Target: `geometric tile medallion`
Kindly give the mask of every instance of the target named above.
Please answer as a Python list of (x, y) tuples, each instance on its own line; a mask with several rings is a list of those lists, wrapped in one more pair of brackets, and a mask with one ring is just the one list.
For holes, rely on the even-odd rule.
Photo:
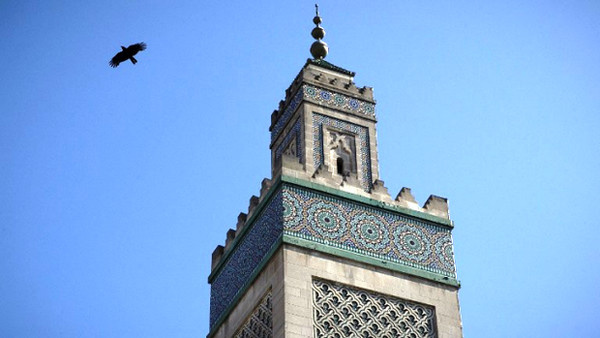
[(435, 321), (435, 311), (433, 307), (370, 291), (360, 289), (337, 283), (319, 279), (313, 279), (312, 289), (313, 297), (313, 318), (315, 337), (372, 337), (385, 338), (408, 337), (437, 337)]
[(285, 185), (283, 191), (283, 216), (284, 234), (304, 239), (383, 260), (389, 261), (449, 277), (456, 278), (451, 233), (448, 228), (424, 221), (407, 217), (397, 213), (295, 186)]
[(251, 315), (241, 327), (234, 336), (234, 338), (269, 338), (273, 337), (272, 328), (272, 300), (271, 289), (253, 311)]
[(246, 224), (244, 234), (239, 237), (211, 278), (210, 327), (213, 328), (218, 321), (223, 319), (228, 309), (251, 283), (261, 267), (269, 258), (269, 253), (273, 252), (283, 236), (313, 242), (325, 247), (376, 259), (378, 261), (390, 262), (449, 278), (456, 279), (451, 232), (449, 228), (432, 222), (406, 216), (400, 213), (329, 194), (294, 184), (282, 183), (274, 192), (251, 224)]

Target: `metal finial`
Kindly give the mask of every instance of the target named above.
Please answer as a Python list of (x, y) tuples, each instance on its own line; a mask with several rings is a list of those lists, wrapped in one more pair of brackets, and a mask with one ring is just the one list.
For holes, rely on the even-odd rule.
[(314, 59), (324, 59), (328, 52), (328, 47), (326, 43), (320, 40), (325, 37), (325, 31), (320, 25), (322, 22), (318, 9), (318, 4), (315, 4), (316, 15), (313, 19), (313, 21), (316, 26), (312, 31), (311, 34), (316, 41), (311, 45), (310, 51)]

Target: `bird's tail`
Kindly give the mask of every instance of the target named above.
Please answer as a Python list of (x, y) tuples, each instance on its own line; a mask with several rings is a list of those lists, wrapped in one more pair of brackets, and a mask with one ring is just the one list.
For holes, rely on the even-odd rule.
[(137, 61), (134, 57), (130, 57), (130, 61), (134, 64), (138, 63), (137, 62)]

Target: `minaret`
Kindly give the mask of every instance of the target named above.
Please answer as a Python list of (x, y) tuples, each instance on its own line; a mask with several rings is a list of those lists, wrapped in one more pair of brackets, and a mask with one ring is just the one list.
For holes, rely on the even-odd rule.
[(433, 195), (420, 207), (408, 188), (403, 188), (393, 200), (379, 177), (377, 149), (375, 103), (372, 88), (355, 86), (354, 73), (325, 61), (329, 48), (323, 40), (325, 34), (317, 7), (312, 35), (315, 40), (310, 49), (313, 58), (308, 60), (287, 90), (285, 97), (270, 117), (272, 178), (263, 180), (259, 196), (251, 196), (247, 213), (240, 213), (236, 227), (227, 232), (225, 246), (218, 245), (212, 256), (212, 270), (208, 279), (211, 286), (210, 337), (462, 337), (462, 330), (458, 300), (459, 285), (454, 264), (452, 235), (453, 223), (449, 218), (447, 199)]

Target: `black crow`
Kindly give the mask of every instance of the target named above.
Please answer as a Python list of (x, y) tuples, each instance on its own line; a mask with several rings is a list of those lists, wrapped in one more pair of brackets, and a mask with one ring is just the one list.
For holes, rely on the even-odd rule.
[(122, 62), (126, 61), (128, 58), (133, 64), (137, 64), (137, 60), (133, 56), (137, 54), (138, 52), (146, 49), (146, 44), (143, 42), (134, 44), (126, 48), (123, 46), (121, 46), (122, 50), (118, 53), (110, 60), (109, 65), (114, 68), (118, 66)]

